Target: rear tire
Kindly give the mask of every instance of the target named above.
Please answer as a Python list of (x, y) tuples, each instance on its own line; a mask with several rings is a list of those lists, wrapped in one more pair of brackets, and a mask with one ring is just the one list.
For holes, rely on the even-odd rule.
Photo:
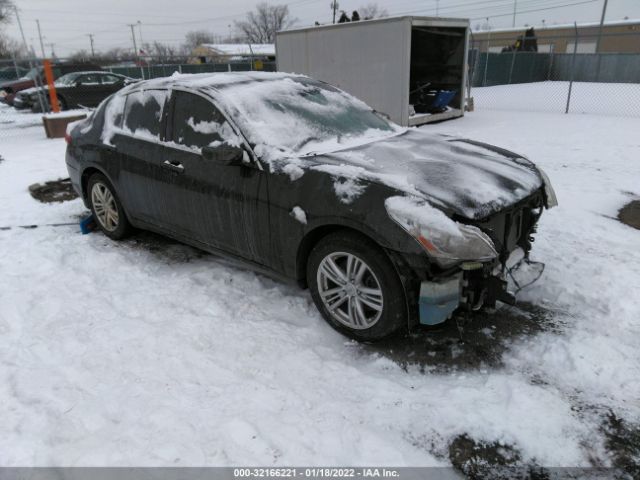
[(371, 342), (380, 340), (389, 336), (407, 324), (406, 299), (403, 286), (393, 265), (383, 250), (376, 244), (364, 236), (348, 231), (340, 231), (323, 238), (312, 250), (307, 261), (307, 283), (316, 306), (328, 323), (336, 330), (349, 337), (359, 341)]
[(87, 194), (91, 210), (96, 224), (103, 233), (110, 238), (116, 240), (120, 240), (130, 234), (132, 228), (127, 218), (126, 214), (113, 186), (103, 174), (95, 173), (89, 179), (87, 186)]

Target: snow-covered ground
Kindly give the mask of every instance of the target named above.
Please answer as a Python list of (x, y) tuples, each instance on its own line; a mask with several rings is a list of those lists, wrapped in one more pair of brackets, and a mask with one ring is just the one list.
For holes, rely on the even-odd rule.
[[(477, 110), (498, 110), (547, 112), (560, 113), (565, 111), (569, 89), (569, 82), (556, 81), (541, 82), (483, 87), (473, 87), (472, 92)], [(571, 99), (569, 111), (573, 113), (640, 117), (640, 84), (622, 83), (604, 83), (574, 82), (571, 93)], [(519, 121), (519, 117), (514, 118)]]
[(423, 128), (467, 136), (522, 152), (541, 165), (553, 180), (561, 206), (543, 214), (532, 257), (548, 264), (541, 280), (521, 294), (525, 309), (501, 309), (492, 316), (478, 318), (466, 343), (457, 342), (454, 329), (422, 333), (379, 346), (364, 346), (346, 340), (326, 325), (316, 310), (309, 294), (162, 238), (142, 233), (119, 244), (98, 233), (81, 235), (77, 226), (14, 228), (21, 225), (76, 222), (85, 210), (80, 200), (54, 204), (40, 204), (27, 193), (29, 184), (65, 177), (64, 140), (48, 140), (29, 114), (16, 115), (0, 106), (0, 227), (15, 227), (0, 232), (0, 465), (327, 465), (450, 465), (448, 445), (459, 435), (514, 447), (525, 462), (549, 466), (609, 465), (617, 459), (608, 435), (611, 414), (633, 429), (640, 424), (640, 232), (616, 221), (616, 210), (640, 194), (640, 118), (608, 117), (479, 110), (461, 119)]

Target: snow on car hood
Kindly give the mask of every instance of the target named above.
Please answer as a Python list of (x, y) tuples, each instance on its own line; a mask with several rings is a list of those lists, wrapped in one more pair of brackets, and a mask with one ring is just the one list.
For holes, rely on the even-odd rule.
[(498, 211), (526, 197), (542, 186), (542, 180), (536, 168), (531, 162), (516, 154), (499, 148), (465, 139), (431, 134), (421, 129), (410, 129), (403, 134), (351, 148), (314, 157), (315, 166), (311, 168), (326, 172), (337, 177), (346, 177), (352, 181), (363, 180), (374, 180), (413, 195), (424, 196), (432, 203), (439, 205), (469, 219), (479, 219)]

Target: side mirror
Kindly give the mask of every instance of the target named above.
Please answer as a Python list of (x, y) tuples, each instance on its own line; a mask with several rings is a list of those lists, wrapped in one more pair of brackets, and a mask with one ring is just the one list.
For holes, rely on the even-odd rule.
[(201, 149), (202, 155), (205, 160), (219, 163), (226, 166), (239, 166), (243, 164), (244, 151), (242, 148), (228, 145), (220, 145), (222, 146), (214, 147), (206, 146)]

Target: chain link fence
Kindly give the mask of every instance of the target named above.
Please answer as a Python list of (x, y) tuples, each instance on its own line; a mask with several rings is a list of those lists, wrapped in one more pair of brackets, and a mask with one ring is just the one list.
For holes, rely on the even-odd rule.
[[(519, 37), (515, 32), (509, 35), (487, 32), (473, 35), (470, 45), (469, 66), (470, 89), (475, 109), (512, 110), (538, 112), (555, 112), (629, 116), (640, 116), (640, 32), (584, 35), (576, 29), (572, 34), (527, 38)], [(538, 51), (526, 50), (533, 49), (534, 40)], [(606, 45), (606, 50), (599, 45)]]

